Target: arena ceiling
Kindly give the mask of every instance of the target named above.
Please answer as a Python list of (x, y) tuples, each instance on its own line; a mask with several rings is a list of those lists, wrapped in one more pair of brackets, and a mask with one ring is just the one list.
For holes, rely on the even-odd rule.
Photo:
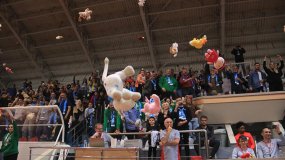
[[(109, 56), (110, 62), (110, 72), (117, 71), (130, 64), (137, 70), (144, 68), (150, 70), (157, 70), (170, 66), (180, 65), (200, 69), (204, 61), (203, 54), (207, 48), (219, 49), (225, 56), (227, 62), (233, 61), (233, 57), (230, 52), (234, 46), (239, 44), (247, 50), (245, 58), (247, 62), (260, 61), (266, 55), (272, 56), (278, 54), (284, 55), (285, 39), (284, 27), (285, 23), (285, 0), (151, 0), (147, 0), (144, 6), (140, 7), (137, 0), (0, 0), (0, 21), (1, 25), (0, 38), (0, 61), (13, 69), (14, 74), (8, 74), (3, 67), (0, 75), (2, 84), (17, 83), (27, 79), (37, 82), (42, 80), (55, 79), (62, 81), (71, 80), (72, 75), (76, 75), (79, 79), (97, 70), (102, 70), (104, 58)], [(200, 37), (205, 34), (208, 38), (208, 43), (200, 50), (190, 47), (188, 43), (195, 37)], [(78, 22), (78, 12), (85, 10), (87, 7), (93, 11), (91, 20)], [(173, 42), (179, 43), (179, 52), (177, 57), (173, 58), (169, 53), (169, 48)], [(64, 38), (57, 40), (55, 36), (63, 36)]]

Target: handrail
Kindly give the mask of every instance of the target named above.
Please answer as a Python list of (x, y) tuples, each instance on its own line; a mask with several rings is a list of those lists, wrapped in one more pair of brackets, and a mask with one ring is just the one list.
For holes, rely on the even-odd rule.
[[(48, 105), (46, 106), (21, 106), (5, 107), (0, 107), (1, 110), (7, 110), (22, 109), (35, 109), (50, 108), (57, 108), (58, 114), (60, 117), (62, 123), (61, 126), (62, 126), (58, 135), (57, 140), (58, 140), (61, 133), (62, 131), (62, 143), (64, 143), (65, 133), (65, 128), (64, 119), (62, 115), (62, 113), (60, 109), (57, 105)], [(23, 125), (18, 125), (21, 126), (25, 126)], [(37, 126), (39, 126), (38, 124)], [(57, 126), (56, 124), (55, 126)], [(56, 142), (57, 144), (57, 141)]]
[[(32, 149), (44, 149), (42, 148), (49, 149), (82, 149), (82, 147), (57, 147), (59, 146), (55, 147), (47, 147), (39, 146), (41, 147), (34, 146), (33, 147), (29, 147), (31, 152)], [(201, 129), (199, 130), (183, 130), (178, 132), (182, 133), (197, 132), (199, 133), (199, 139), (200, 137), (200, 133), (203, 132), (204, 132), (205, 136), (205, 142), (207, 142), (208, 141), (207, 130)], [(111, 135), (136, 135), (147, 134), (151, 134), (151, 132), (130, 132), (128, 133), (108, 133)], [(206, 158), (208, 158), (209, 153), (208, 149), (209, 151), (209, 144), (207, 143), (205, 143), (206, 154)], [(83, 147), (86, 148), (99, 148), (97, 147)], [(127, 147), (130, 148), (139, 148), (137, 147)], [(199, 147), (200, 145), (200, 140), (199, 142)], [(101, 158), (103, 157), (98, 157)]]
[[(205, 136), (205, 142), (208, 142), (208, 139), (207, 130), (203, 129), (198, 129), (200, 130), (180, 130), (179, 133), (191, 133), (191, 132), (193, 133), (198, 132), (199, 134), (199, 140), (200, 138), (200, 132), (204, 132)], [(126, 133), (107, 133), (112, 136), (113, 135), (140, 135), (151, 134), (151, 132), (130, 132)], [(207, 143), (203, 144), (205, 145), (206, 151), (206, 158), (210, 157), (209, 156), (209, 144)], [(200, 141), (199, 142), (199, 146), (201, 146)]]

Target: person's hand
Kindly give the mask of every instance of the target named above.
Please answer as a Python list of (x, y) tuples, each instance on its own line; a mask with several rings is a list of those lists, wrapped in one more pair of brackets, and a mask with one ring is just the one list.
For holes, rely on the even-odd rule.
[(279, 55), (277, 55), (277, 56), (280, 61), (284, 59)]
[(116, 129), (115, 132), (116, 133), (120, 133), (120, 130)]
[(267, 59), (266, 55), (264, 58), (264, 61), (268, 60)]
[(166, 130), (166, 132), (170, 133), (172, 131), (172, 127), (170, 126), (168, 126)]
[(195, 115), (197, 115), (201, 113), (203, 111), (201, 110), (196, 110), (195, 113)]
[(166, 92), (166, 89), (164, 88), (161, 89), (163, 90), (161, 91)]
[(179, 121), (181, 122), (178, 122), (177, 126), (182, 126), (184, 124), (183, 121)]
[(251, 91), (254, 89), (251, 87), (248, 89)]
[(281, 126), (277, 125), (276, 124), (275, 131), (277, 134), (281, 134), (282, 133), (280, 129), (280, 127)]
[(212, 83), (208, 83), (209, 86), (212, 87), (213, 87)]

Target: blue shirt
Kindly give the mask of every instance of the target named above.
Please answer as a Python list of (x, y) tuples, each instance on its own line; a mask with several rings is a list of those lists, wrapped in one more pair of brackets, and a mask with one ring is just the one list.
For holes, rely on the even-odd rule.
[(136, 120), (140, 118), (136, 116), (140, 115), (139, 114), (136, 108), (134, 106), (131, 110), (124, 112), (125, 119), (126, 123), (126, 129), (131, 130), (136, 130), (138, 129), (135, 125)]

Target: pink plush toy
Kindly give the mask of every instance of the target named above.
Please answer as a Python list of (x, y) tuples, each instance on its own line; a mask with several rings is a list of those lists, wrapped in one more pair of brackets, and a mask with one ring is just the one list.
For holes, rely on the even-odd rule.
[(161, 108), (160, 102), (160, 98), (155, 94), (154, 93), (151, 97), (152, 100), (153, 98), (153, 102), (150, 102), (147, 97), (145, 100), (146, 102), (143, 109), (141, 111), (145, 113), (154, 114), (159, 113)]
[(214, 68), (220, 70), (218, 69), (223, 69), (225, 65), (225, 61), (224, 58), (220, 57), (219, 56), (216, 62), (214, 62)]

